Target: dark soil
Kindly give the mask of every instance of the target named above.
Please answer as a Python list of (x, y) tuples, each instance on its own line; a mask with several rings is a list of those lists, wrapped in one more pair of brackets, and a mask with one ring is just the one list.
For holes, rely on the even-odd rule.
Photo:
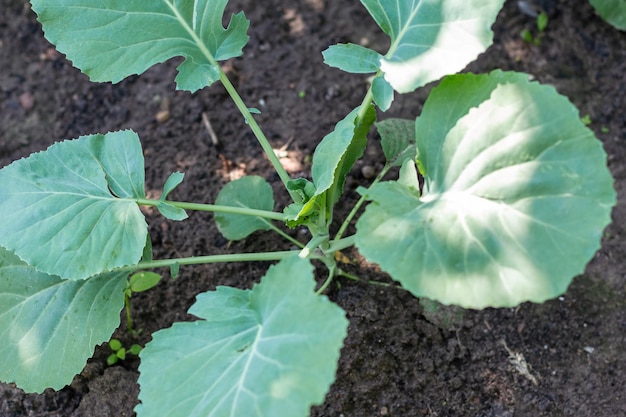
[[(335, 381), (324, 403), (312, 410), (312, 416), (345, 417), (396, 416), (499, 416), (626, 416), (626, 230), (626, 33), (616, 30), (599, 19), (585, 0), (543, 0), (551, 19), (539, 46), (529, 46), (518, 35), (523, 28), (534, 30), (534, 20), (519, 11), (516, 0), (507, 2), (495, 25), (495, 44), (467, 69), (482, 73), (497, 68), (527, 72), (568, 96), (592, 122), (591, 127), (605, 145), (619, 200), (601, 248), (583, 276), (577, 277), (565, 295), (543, 304), (524, 304), (516, 308), (465, 312), (460, 320), (452, 310), (449, 318), (426, 314), (419, 301), (402, 290), (339, 280), (329, 291), (329, 297), (346, 310), (351, 323)], [(131, 128), (139, 133), (145, 149), (148, 193), (157, 196), (170, 172), (181, 169), (187, 177), (171, 198), (211, 203), (227, 181), (245, 174), (263, 175), (275, 188), (278, 209), (288, 201), (255, 140), (219, 84), (195, 94), (174, 91), (177, 58), (118, 84), (93, 84), (51, 47), (24, 0), (0, 0), (0, 167), (60, 140), (86, 134)], [(357, 0), (232, 0), (228, 10), (244, 10), (251, 21), (250, 40), (243, 57), (224, 64), (246, 103), (263, 111), (258, 120), (275, 148), (285, 147), (285, 163), (292, 176), (310, 175), (310, 158), (318, 141), (362, 99), (367, 84), (364, 76), (344, 74), (324, 66), (320, 52), (332, 43), (352, 41), (384, 51), (387, 41)], [(137, 359), (106, 367), (107, 348), (98, 347), (82, 373), (60, 392), (27, 395), (11, 384), (0, 385), (0, 417), (41, 416), (131, 416), (137, 400)], [(247, 289), (265, 273), (268, 263), (234, 264), (183, 268), (178, 280), (164, 279), (155, 289), (132, 298), (136, 324), (145, 331), (135, 339), (121, 328), (114, 335), (126, 344), (149, 342), (151, 333), (178, 321), (192, 319), (185, 313), (197, 294), (225, 284)], [(186, 222), (171, 222), (147, 211), (156, 258), (290, 248), (289, 244), (260, 232), (241, 242), (228, 243), (218, 232), (210, 215), (194, 213)], [(357, 185), (368, 185), (362, 167), (381, 168), (383, 156), (373, 136), (364, 160), (356, 165), (346, 183), (348, 200), (339, 206), (339, 219), (354, 203)], [(416, 117), (429, 88), (398, 98), (387, 116)], [(374, 266), (352, 265), (351, 271), (366, 279), (388, 281)], [(219, 145), (212, 145), (202, 115), (209, 120), (219, 139)], [(526, 374), (517, 369), (525, 363), (530, 367)]]

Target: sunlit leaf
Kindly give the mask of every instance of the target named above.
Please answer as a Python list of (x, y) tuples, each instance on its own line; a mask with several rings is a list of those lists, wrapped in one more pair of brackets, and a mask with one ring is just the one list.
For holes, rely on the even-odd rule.
[(218, 61), (241, 55), (248, 40), (247, 32), (249, 22), (242, 13), (233, 15), (226, 29), (221, 25), (227, 0), (197, 0), (191, 1), (169, 0), (141, 1), (93, 0), (31, 0), (32, 7), (43, 27), (45, 36), (81, 70), (94, 81), (107, 81), (118, 82), (130, 75), (142, 73), (153, 65), (177, 56), (182, 56), (186, 59), (179, 65), (176, 80), (178, 89), (196, 91), (220, 79)]
[(65, 280), (39, 272), (24, 263), (5, 249), (0, 248), (0, 341), (0, 379), (6, 382), (14, 382), (27, 392), (41, 392), (46, 388), (60, 389), (71, 383), (73, 377), (83, 369), (88, 358), (92, 356), (95, 346), (108, 340), (119, 325), (127, 273), (108, 273), (85, 280)]
[[(274, 207), (274, 202), (273, 191), (271, 187), (263, 178), (256, 176), (245, 176), (237, 180), (227, 183), (219, 193), (215, 203), (218, 205), (272, 211)], [(237, 240), (242, 239), (256, 231), (271, 229), (271, 225), (270, 220), (264, 218), (239, 214), (223, 213), (215, 213), (215, 220), (219, 230), (228, 240)]]
[(0, 171), (0, 244), (40, 271), (70, 279), (83, 279), (117, 267), (135, 264), (141, 259), (147, 236), (147, 226), (136, 200), (144, 197), (144, 161), (140, 143), (136, 134), (130, 130), (110, 133), (91, 135), (54, 144), (46, 150), (14, 162)]
[(142, 350), (139, 383), (141, 387), (140, 404), (136, 407), (137, 417), (154, 416), (177, 416), (194, 417), (217, 416), (308, 417), (311, 405), (321, 403), (335, 375), (339, 353), (348, 325), (343, 311), (324, 296), (317, 296), (314, 291), (313, 268), (309, 261), (293, 256), (272, 267), (260, 283), (250, 291), (224, 287), (200, 295), (188, 312), (202, 319), (191, 323), (176, 323), (171, 328), (156, 332), (151, 342)]
[(385, 78), (399, 93), (406, 93), (444, 76), (461, 70), (487, 48), (492, 42), (493, 34), (490, 28), (503, 4), (504, 0), (442, 0), (438, 1), (422, 0), (361, 0), (378, 25), (391, 39), (391, 45), (386, 55), (381, 59), (380, 68), (385, 73)]
[(489, 75), (463, 75), (448, 77), (431, 94), (416, 124), (418, 149), (427, 172), (422, 196), (406, 185), (394, 182), (382, 183), (363, 191), (372, 201), (357, 224), (357, 247), (366, 258), (378, 264), (415, 295), (465, 307), (512, 306), (528, 300), (540, 302), (563, 293), (574, 276), (581, 273), (598, 248), (616, 198), (602, 145), (580, 121), (577, 109), (551, 87), (529, 82), (525, 74), (496, 72)]

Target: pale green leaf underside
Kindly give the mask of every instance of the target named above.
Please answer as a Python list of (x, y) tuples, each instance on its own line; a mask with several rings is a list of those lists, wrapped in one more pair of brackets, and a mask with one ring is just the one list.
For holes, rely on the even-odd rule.
[(335, 374), (340, 350), (348, 324), (343, 311), (324, 296), (315, 295), (312, 267), (309, 261), (293, 256), (272, 267), (259, 284), (249, 291), (220, 286), (216, 291), (201, 294), (188, 312), (204, 319), (190, 323), (176, 323), (171, 328), (157, 332), (141, 353), (140, 378), (140, 403), (136, 409), (138, 417), (169, 416), (203, 417), (242, 416), (269, 417), (304, 417), (309, 415), (310, 406), (322, 402)]
[(222, 25), (222, 17), (228, 0), (169, 0), (135, 1), (102, 0), (97, 2), (90, 0), (31, 0), (32, 5), (43, 27), (46, 37), (80, 69), (94, 81), (107, 81), (118, 82), (130, 75), (140, 74), (153, 65), (177, 56), (185, 56), (185, 61), (178, 67), (179, 73), (176, 79), (178, 89), (196, 91), (219, 79), (218, 61), (241, 55), (248, 38), (246, 33), (250, 23), (241, 12), (233, 16), (226, 30)]
[(349, 43), (333, 45), (323, 51), (324, 62), (331, 67), (335, 67), (350, 73), (373, 73), (378, 71), (380, 64), (381, 55), (375, 51), (356, 44)]
[(0, 380), (7, 382), (14, 382), (27, 392), (41, 392), (46, 388), (60, 389), (71, 382), (74, 376), (82, 370), (88, 358), (92, 356), (95, 346), (108, 340), (119, 324), (120, 314), (124, 301), (123, 293), (126, 283), (126, 273), (110, 273), (80, 281), (63, 280), (40, 272), (22, 262), (14, 255), (0, 247), (0, 346)]
[(443, 0), (439, 1), (419, 0), (361, 0), (379, 26), (391, 39), (390, 49), (380, 63), (380, 68), (384, 72), (386, 80), (400, 93), (410, 92), (432, 81), (461, 70), (487, 48), (492, 42), (493, 34), (490, 28), (503, 4), (504, 0)]
[(618, 29), (622, 30), (626, 30), (626, 0), (590, 0), (591, 5), (597, 10), (601, 17)]
[(144, 165), (141, 147), (136, 132), (120, 131), (104, 135), (96, 134), (54, 144), (46, 150), (17, 161), (0, 170), (0, 216), (3, 220), (0, 226), (0, 244), (13, 252), (38, 270), (67, 279), (83, 279), (114, 268), (137, 263), (141, 257), (147, 234), (147, 226), (136, 202), (136, 198), (145, 198), (144, 185)]
[[(272, 211), (274, 207), (274, 202), (273, 191), (270, 185), (262, 178), (258, 176), (245, 176), (227, 184), (220, 191), (216, 200), (217, 205)], [(268, 230), (272, 228), (270, 220), (258, 217), (238, 214), (224, 213), (215, 213), (215, 220), (219, 230), (228, 240), (238, 240), (246, 237), (255, 231), (264, 230)]]
[(463, 75), (448, 77), (432, 92), (416, 125), (420, 158), (425, 163), (427, 175), (422, 197), (406, 186), (396, 183), (382, 183), (365, 192), (373, 201), (357, 224), (357, 246), (366, 258), (379, 264), (413, 294), (464, 307), (511, 306), (527, 300), (540, 302), (564, 292), (574, 276), (581, 273), (599, 246), (603, 230), (610, 220), (610, 213), (616, 199), (602, 146), (590, 130), (581, 123), (576, 108), (551, 87), (528, 82), (527, 75), (497, 72), (487, 75)]

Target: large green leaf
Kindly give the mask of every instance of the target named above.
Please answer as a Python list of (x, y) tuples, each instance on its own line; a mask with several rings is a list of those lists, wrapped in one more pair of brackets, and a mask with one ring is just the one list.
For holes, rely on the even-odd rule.
[[(220, 191), (216, 200), (216, 204), (220, 205), (254, 209), (272, 211), (274, 207), (274, 202), (273, 191), (270, 185), (262, 178), (258, 176), (245, 176), (237, 180), (228, 183)], [(218, 228), (225, 237), (230, 240), (235, 240), (242, 239), (254, 232), (260, 230), (268, 230), (272, 227), (270, 220), (259, 217), (238, 214), (224, 213), (215, 213), (215, 220)]]
[(31, 0), (32, 5), (43, 27), (46, 37), (80, 69), (94, 81), (107, 81), (118, 82), (129, 75), (140, 74), (153, 65), (177, 56), (183, 56), (186, 60), (178, 67), (177, 88), (194, 92), (220, 79), (218, 61), (241, 55), (242, 49), (248, 41), (247, 31), (249, 22), (242, 13), (233, 15), (227, 28), (223, 29), (222, 20), (227, 0), (170, 0), (136, 1), (102, 0), (95, 2), (91, 0)]
[(147, 235), (147, 225), (135, 199), (144, 198), (144, 162), (140, 143), (135, 131), (121, 131), (112, 133), (91, 135), (54, 144), (46, 150), (14, 162), (0, 171), (0, 244), (40, 271), (68, 279), (83, 279), (114, 268), (137, 263), (141, 258)]
[(616, 198), (602, 145), (580, 121), (577, 109), (553, 88), (530, 82), (525, 74), (496, 72), (486, 75), (461, 75), (448, 77), (431, 94), (416, 125), (419, 154), (425, 166), (426, 177), (422, 197), (415, 189), (399, 183), (382, 183), (364, 192), (373, 201), (357, 224), (357, 246), (365, 257), (379, 264), (413, 294), (466, 307), (511, 306), (527, 300), (540, 302), (564, 292), (574, 276), (582, 272), (597, 249)]
[(591, 5), (596, 9), (602, 18), (618, 29), (622, 30), (626, 30), (626, 1), (622, 0), (590, 0)]
[(60, 389), (71, 382), (75, 374), (79, 373), (94, 350), (95, 345), (105, 342), (119, 325), (120, 313), (124, 303), (124, 291), (127, 273), (110, 273), (80, 281), (65, 280), (39, 272), (22, 262), (14, 255), (0, 247), (0, 346), (0, 380), (15, 383), (27, 392), (41, 392), (46, 388)]
[(347, 330), (347, 321), (342, 310), (326, 298), (315, 294), (312, 267), (309, 261), (293, 256), (272, 267), (260, 283), (251, 290), (242, 290), (225, 287), (199, 295), (189, 313), (204, 319), (190, 323), (176, 323), (171, 328), (157, 332), (141, 353), (140, 378), (140, 403), (136, 409), (138, 417), (174, 416), (197, 417), (216, 416), (299, 417), (308, 416), (310, 405), (322, 403), (335, 374), (340, 349)]
[(380, 68), (383, 72), (386, 80), (400, 93), (406, 93), (448, 74), (458, 72), (485, 50), (492, 42), (493, 34), (490, 28), (503, 4), (504, 0), (442, 0), (438, 1), (426, 0), (361, 0), (378, 25), (392, 39), (388, 53), (380, 60)]

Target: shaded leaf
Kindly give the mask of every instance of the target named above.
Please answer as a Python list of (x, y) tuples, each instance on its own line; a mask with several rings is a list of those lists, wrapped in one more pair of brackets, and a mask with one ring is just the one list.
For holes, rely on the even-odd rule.
[(416, 159), (417, 150), (416, 146), (415, 125), (415, 120), (392, 118), (376, 123), (376, 127), (381, 138), (381, 144), (387, 163), (391, 166), (402, 166), (407, 159)]
[(258, 285), (251, 290), (242, 290), (225, 287), (199, 295), (189, 312), (203, 319), (192, 323), (176, 323), (170, 328), (156, 332), (151, 342), (142, 350), (139, 382), (141, 386), (140, 403), (135, 409), (139, 417), (158, 415), (200, 417), (210, 416), (308, 417), (311, 405), (321, 403), (335, 375), (339, 353), (348, 325), (344, 312), (325, 297), (315, 295), (312, 265), (307, 260), (293, 256), (272, 267)]
[(590, 0), (591, 5), (594, 7), (603, 19), (618, 29), (622, 30), (626, 30), (626, 1), (622, 0)]
[[(271, 187), (263, 178), (256, 176), (246, 176), (226, 184), (220, 192), (216, 200), (216, 204), (219, 205), (272, 211), (274, 207), (273, 191)], [(271, 221), (260, 217), (237, 214), (225, 213), (215, 213), (215, 220), (218, 228), (225, 237), (230, 240), (235, 240), (242, 239), (256, 231), (271, 229)]]

